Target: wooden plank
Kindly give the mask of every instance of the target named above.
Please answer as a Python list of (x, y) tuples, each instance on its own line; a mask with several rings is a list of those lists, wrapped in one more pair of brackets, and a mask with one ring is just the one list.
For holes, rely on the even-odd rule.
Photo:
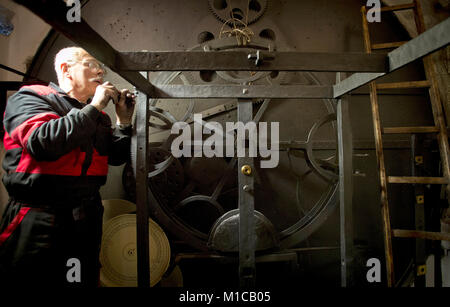
[(447, 184), (449, 180), (443, 177), (421, 177), (401, 176), (389, 176), (388, 178), (388, 182), (391, 183), (398, 183), (419, 184)]
[(397, 11), (409, 9), (413, 9), (415, 6), (415, 4), (413, 3), (408, 3), (410, 4), (406, 4), (396, 5), (383, 7), (379, 10), (382, 12), (393, 11)]
[[(436, 71), (431, 56), (425, 56), (423, 60), (427, 80), (429, 80), (431, 85), (429, 91), (429, 92), (435, 125), (439, 128), (440, 132), (437, 136), (441, 158), (443, 177), (450, 178), (450, 150), (449, 146), (447, 128), (440, 96), (437, 86)], [(419, 35), (426, 30), (420, 1), (414, 0), (415, 6), (415, 14), (416, 24)], [(447, 188), (447, 192), (449, 192), (450, 184)]]
[(440, 241), (442, 240), (446, 241), (450, 241), (450, 233), (438, 232), (416, 231), (418, 230), (409, 230), (393, 229), (393, 236), (401, 238), (418, 238), (432, 240), (436, 240)]
[(439, 132), (439, 128), (438, 127), (428, 126), (419, 126), (415, 127), (386, 127), (382, 129), (384, 135), (385, 134), (402, 134), (421, 133), (435, 133)]
[(401, 42), (396, 42), (382, 43), (372, 44), (372, 49), (375, 50), (383, 49), (394, 48), (399, 47), (404, 44), (408, 42), (406, 41), (399, 41)]
[[(390, 217), (389, 207), (387, 193), (387, 181), (384, 161), (384, 157), (379, 110), (376, 88), (376, 84), (373, 81), (369, 83), (371, 107), (374, 131), (377, 161), (379, 173), (381, 194), (381, 209), (385, 251), (387, 278), (387, 283), (389, 288), (395, 285), (395, 280), (393, 262), (393, 256), (391, 232)], [(366, 17), (366, 8), (364, 5), (361, 10), (363, 25), (363, 32), (365, 51), (370, 54), (371, 52), (371, 47), (368, 24)]]
[(377, 83), (376, 86), (377, 90), (388, 89), (400, 89), (421, 88), (425, 88), (430, 87), (430, 83), (427, 79), (422, 81), (413, 81), (401, 82), (381, 83)]

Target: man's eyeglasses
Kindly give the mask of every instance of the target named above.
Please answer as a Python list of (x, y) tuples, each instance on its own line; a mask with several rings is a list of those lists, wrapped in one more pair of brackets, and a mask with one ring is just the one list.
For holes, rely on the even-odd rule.
[(104, 76), (105, 75), (107, 74), (107, 71), (105, 65), (93, 60), (89, 60), (75, 61), (70, 60), (67, 62), (74, 63), (80, 63), (88, 67), (94, 72), (98, 72), (98, 71), (102, 70)]

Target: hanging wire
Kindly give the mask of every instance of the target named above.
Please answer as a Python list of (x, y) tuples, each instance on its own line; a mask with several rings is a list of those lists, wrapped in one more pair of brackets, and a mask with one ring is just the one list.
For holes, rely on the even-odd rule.
[[(243, 45), (247, 45), (251, 41), (251, 37), (255, 34), (248, 26), (249, 4), (250, 1), (248, 0), (247, 9), (246, 11), (245, 22), (235, 17), (233, 11), (229, 7), (231, 18), (225, 21), (222, 26), (219, 34), (219, 38), (222, 38), (222, 35), (228, 35), (228, 37), (235, 36), (237, 41), (238, 46)], [(232, 30), (224, 30), (225, 25), (230, 24), (232, 23)], [(240, 27), (236, 25), (236, 22), (240, 23)]]

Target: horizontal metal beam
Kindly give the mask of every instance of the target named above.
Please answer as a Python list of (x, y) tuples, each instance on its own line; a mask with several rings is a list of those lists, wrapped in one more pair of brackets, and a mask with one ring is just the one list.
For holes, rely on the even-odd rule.
[(160, 98), (183, 99), (191, 98), (195, 99), (208, 98), (291, 98), (305, 98), (318, 99), (333, 98), (333, 90), (332, 86), (315, 86), (293, 85), (286, 85), (282, 86), (274, 85), (270, 86), (260, 85), (243, 86), (237, 85), (155, 85), (155, 91), (152, 98)]
[(356, 72), (386, 72), (388, 67), (387, 56), (385, 54), (347, 53), (315, 53), (293, 52), (279, 52), (259, 51), (259, 62), (256, 66), (255, 52), (235, 51), (189, 51), (185, 52), (181, 51), (179, 52), (123, 52), (119, 53), (116, 59), (116, 67), (122, 71), (195, 71), (202, 70), (225, 71), (319, 71), (335, 72), (337, 71)]
[(123, 72), (117, 69), (115, 65), (116, 57), (118, 53), (112, 46), (95, 31), (81, 18), (81, 22), (69, 22), (66, 17), (69, 8), (64, 1), (58, 0), (14, 0), (15, 2), (24, 6), (42, 19), (56, 30), (84, 49), (94, 57), (103, 63), (133, 85), (139, 90), (151, 96), (153, 93), (153, 86), (138, 72)]
[(446, 46), (450, 43), (450, 18), (447, 19), (413, 39), (392, 51), (388, 53), (389, 65), (389, 70), (385, 73), (356, 73), (345, 79), (341, 82), (334, 85), (334, 98), (337, 98), (350, 92), (364, 85), (369, 82), (381, 77), (402, 67), (435, 51)]

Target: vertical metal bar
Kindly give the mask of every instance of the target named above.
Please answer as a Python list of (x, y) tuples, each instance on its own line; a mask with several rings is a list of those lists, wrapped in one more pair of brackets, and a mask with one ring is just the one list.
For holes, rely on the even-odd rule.
[(339, 169), (340, 215), (340, 235), (341, 257), (341, 287), (352, 286), (353, 252), (353, 232), (352, 209), (352, 198), (353, 194), (352, 183), (353, 172), (352, 161), (353, 156), (352, 147), (352, 134), (349, 115), (348, 95), (337, 101), (337, 120)]
[[(374, 133), (378, 168), (379, 170), (381, 194), (381, 207), (383, 227), (386, 264), (387, 276), (387, 283), (388, 287), (393, 287), (395, 284), (394, 271), (393, 265), (392, 236), (390, 221), (390, 217), (387, 190), (387, 181), (384, 160), (384, 156), (381, 131), (381, 124), (380, 120), (376, 86), (375, 82), (369, 82), (370, 94), (370, 98), (372, 114)], [(362, 14), (364, 43), (366, 52), (371, 54), (371, 45), (368, 24), (366, 17), (366, 8), (364, 5), (361, 10)]]
[(137, 271), (138, 287), (148, 287), (150, 286), (149, 245), (149, 218), (148, 195), (148, 165), (147, 161), (148, 145), (148, 128), (149, 118), (148, 105), (149, 101), (147, 95), (139, 91), (136, 114), (136, 144), (132, 144), (136, 147), (136, 153), (134, 169), (136, 170), (136, 201), (137, 245)]
[[(245, 157), (238, 157), (238, 177), (239, 199), (239, 271), (240, 287), (255, 287), (255, 244), (254, 209), (254, 171), (254, 158), (249, 157), (249, 153), (246, 141)], [(253, 115), (252, 100), (238, 100), (238, 121), (245, 124), (252, 121)]]

